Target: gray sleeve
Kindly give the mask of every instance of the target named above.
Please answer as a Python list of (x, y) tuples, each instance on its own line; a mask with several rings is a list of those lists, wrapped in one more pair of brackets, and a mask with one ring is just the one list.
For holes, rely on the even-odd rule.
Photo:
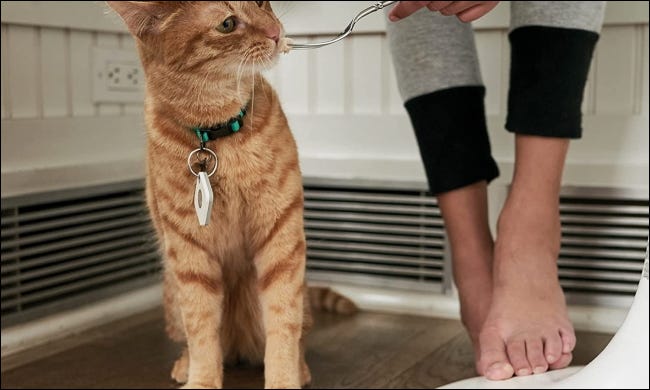
[(387, 33), (399, 90), (404, 101), (439, 90), (462, 86), (481, 86), (482, 82), (471, 23), (462, 23), (455, 17), (448, 17), (424, 8), (399, 22), (387, 22)]
[(601, 29), (603, 21), (606, 3), (605, 1), (511, 1), (511, 30), (521, 27), (534, 25), (539, 26), (579, 29), (599, 33)]

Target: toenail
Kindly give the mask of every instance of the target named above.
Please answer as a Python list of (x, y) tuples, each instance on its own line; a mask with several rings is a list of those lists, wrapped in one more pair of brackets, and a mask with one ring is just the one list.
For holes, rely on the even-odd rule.
[(506, 373), (506, 376), (511, 376), (514, 370), (513, 369), (508, 363), (496, 363), (489, 367), (486, 373), (487, 378), (488, 377), (498, 377), (500, 378), (504, 376), (503, 374)]
[(547, 361), (550, 363), (554, 363), (556, 360), (555, 356), (553, 355), (547, 355)]
[(517, 371), (517, 376), (526, 376), (530, 374), (530, 370), (526, 368), (524, 368)]
[(536, 367), (535, 367), (533, 371), (534, 374), (539, 374), (543, 373), (547, 371), (546, 367), (540, 366)]

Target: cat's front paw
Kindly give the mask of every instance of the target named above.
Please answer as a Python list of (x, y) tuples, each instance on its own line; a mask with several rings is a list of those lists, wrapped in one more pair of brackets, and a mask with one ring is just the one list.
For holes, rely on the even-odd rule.
[(306, 363), (303, 361), (301, 365), (301, 387), (305, 388), (311, 384), (311, 375), (310, 370)]
[(265, 385), (265, 389), (301, 389), (301, 385), (297, 382), (273, 381), (271, 383), (267, 382)]
[(221, 387), (207, 385), (205, 384), (188, 382), (183, 386), (179, 388), (182, 389), (220, 389)]
[(188, 358), (187, 351), (185, 351), (178, 359), (175, 363), (171, 373), (171, 377), (177, 382), (182, 384), (187, 382), (188, 380), (189, 359)]

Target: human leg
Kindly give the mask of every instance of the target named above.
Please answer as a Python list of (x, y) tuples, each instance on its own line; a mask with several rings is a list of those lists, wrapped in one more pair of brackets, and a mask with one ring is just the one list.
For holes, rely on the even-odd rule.
[(482, 181), (438, 195), (438, 201), (445, 223), (445, 227), (451, 248), (453, 263), (453, 277), (459, 292), (461, 319), (473, 343), (476, 359), (479, 360), (479, 335), (491, 304), (492, 289), (493, 241), (488, 222), (487, 197), (487, 181)]
[(563, 167), (569, 140), (525, 135), (517, 135), (515, 171), (512, 185), (498, 222), (494, 255), (492, 304), (480, 335), (481, 360), (478, 368), (490, 379), (505, 379), (513, 375), (526, 375), (545, 372), (549, 368), (559, 368), (570, 364), (572, 350), (575, 345), (575, 336), (567, 314), (564, 296), (558, 280), (556, 263), (560, 247), (559, 192)]
[(388, 24), (388, 34), (399, 87), (414, 128), (431, 192), (437, 194), (452, 252), (454, 275), (460, 298), (462, 319), (476, 347), (480, 330), (489, 307), (492, 290), (492, 260), (493, 242), (488, 223), (486, 183), (498, 176), (497, 165), (491, 156), (483, 106), (484, 92), (480, 76), (471, 26), (423, 9), (402, 22)]
[(568, 366), (576, 339), (568, 317), (563, 293), (559, 284), (556, 263), (560, 247), (559, 196), (562, 174), (570, 139), (581, 137), (581, 118), (580, 109), (585, 82), (604, 11), (604, 2), (512, 2), (512, 30), (510, 34), (512, 53), (507, 129), (515, 134), (515, 168), (511, 188), (498, 222), (494, 255), (492, 304), (479, 338), (481, 353), (479, 368), (490, 379), (504, 379), (514, 375), (526, 375)]

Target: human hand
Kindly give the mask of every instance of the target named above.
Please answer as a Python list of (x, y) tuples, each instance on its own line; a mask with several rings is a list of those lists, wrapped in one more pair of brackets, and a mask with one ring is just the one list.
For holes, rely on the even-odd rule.
[(464, 22), (471, 22), (483, 16), (493, 9), (500, 1), (400, 1), (393, 7), (388, 16), (391, 21), (398, 21), (410, 15), (416, 11), (425, 7), (432, 11), (438, 11), (445, 16), (456, 15), (458, 19)]

